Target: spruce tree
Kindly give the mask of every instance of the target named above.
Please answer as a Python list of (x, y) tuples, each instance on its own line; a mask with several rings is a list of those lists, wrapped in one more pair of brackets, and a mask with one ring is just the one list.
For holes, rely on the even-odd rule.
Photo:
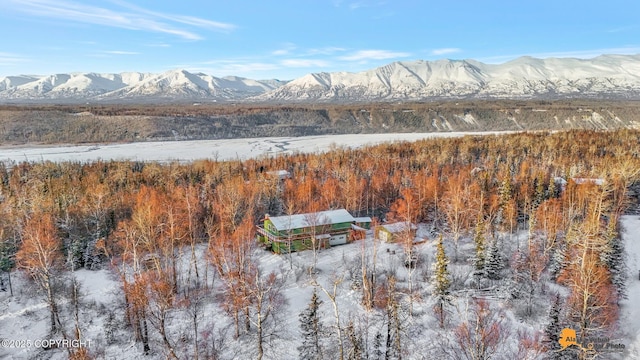
[(533, 201), (533, 206), (535, 210), (545, 199), (546, 190), (545, 189), (544, 179), (540, 173), (534, 180), (534, 187), (535, 191)]
[(547, 198), (549, 199), (554, 198), (558, 198), (559, 196), (558, 192), (558, 188), (556, 187), (556, 183), (554, 178), (551, 178), (548, 189), (547, 190)]
[(618, 300), (627, 298), (626, 280), (627, 276), (624, 254), (625, 256), (624, 245), (618, 231), (617, 221), (610, 219), (605, 236), (607, 240), (607, 249), (601, 253), (601, 260), (608, 268), (611, 274), (611, 279), (612, 283), (616, 289), (618, 296)]
[(383, 338), (382, 334), (378, 331), (374, 337), (373, 348), (372, 360), (383, 360), (384, 358), (385, 353), (382, 349), (382, 342)]
[(560, 345), (558, 341), (562, 328), (560, 323), (561, 303), (561, 298), (557, 293), (554, 297), (550, 307), (548, 317), (549, 321), (545, 327), (544, 331), (545, 337), (543, 341), (546, 347), (549, 352), (554, 352), (560, 350)]
[(322, 354), (321, 337), (324, 332), (318, 311), (322, 302), (318, 299), (316, 287), (314, 290), (308, 307), (299, 315), (300, 327), (302, 335), (302, 345), (297, 348), (299, 352), (299, 358), (302, 360), (320, 360), (323, 358)]
[(566, 266), (567, 261), (566, 254), (566, 244), (564, 239), (559, 239), (559, 243), (556, 247), (551, 257), (549, 267), (549, 271), (553, 278), (555, 279)]
[(501, 208), (512, 198), (513, 188), (510, 177), (506, 176), (501, 182), (499, 186), (498, 192), (499, 196), (499, 204)]
[(544, 329), (544, 338), (542, 341), (546, 349), (546, 354), (545, 359), (554, 360), (572, 360), (578, 358), (577, 349), (573, 347), (562, 349), (559, 342), (561, 333), (563, 328), (561, 317), (562, 303), (562, 299), (560, 295), (556, 294), (553, 299), (548, 313), (549, 320)]
[(486, 246), (486, 241), (484, 233), (484, 225), (483, 221), (479, 221), (476, 226), (474, 238), (475, 246), (475, 255), (473, 260), (475, 269), (475, 274), (479, 276), (484, 275), (485, 270), (486, 258), (485, 250)]
[(499, 280), (501, 277), (501, 271), (504, 266), (503, 258), (500, 252), (500, 249), (498, 245), (498, 242), (495, 238), (491, 243), (488, 252), (485, 268), (486, 274), (489, 279), (494, 280)]
[(451, 282), (448, 267), (449, 260), (445, 253), (442, 235), (439, 238), (436, 250), (436, 260), (434, 264), (434, 273), (432, 281), (434, 289), (433, 291), (433, 295), (436, 300), (436, 304), (434, 309), (439, 319), (441, 328), (444, 327), (444, 305), (450, 303), (450, 290)]
[[(15, 259), (16, 247), (7, 240), (3, 241), (1, 238), (2, 234), (2, 229), (0, 229), (0, 291), (7, 291), (7, 287), (8, 287), (10, 295), (13, 296), (13, 292), (11, 282), (11, 272), (15, 265)], [(7, 279), (6, 284), (3, 277), (3, 273), (7, 273)]]

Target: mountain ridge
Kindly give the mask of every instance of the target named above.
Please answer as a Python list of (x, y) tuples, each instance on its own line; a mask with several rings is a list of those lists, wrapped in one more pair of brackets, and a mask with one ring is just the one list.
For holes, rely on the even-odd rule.
[(471, 59), (459, 60), (444, 59), (433, 61), (419, 60), (394, 62), (361, 72), (326, 72), (310, 73), (291, 81), (269, 80), (256, 80), (235, 76), (217, 77), (199, 72), (190, 72), (184, 69), (175, 69), (160, 73), (123, 72), (115, 74), (86, 72), (40, 76), (28, 75), (0, 77), (0, 101), (97, 101), (110, 102), (143, 100), (150, 101), (161, 99), (205, 101), (303, 102), (308, 101), (335, 102), (408, 101), (432, 99), (498, 99), (519, 98), (523, 99), (594, 98), (610, 98), (633, 99), (640, 98), (640, 54), (634, 55), (603, 55), (589, 59), (567, 58), (537, 58), (525, 56), (500, 64), (490, 64)]
[(73, 100), (81, 101), (88, 100), (105, 101), (137, 99), (194, 99), (231, 100), (242, 99), (268, 91), (280, 86), (283, 82), (276, 80), (256, 80), (239, 77), (231, 77), (219, 78), (201, 73), (192, 73), (182, 69), (176, 69), (157, 74), (136, 72), (106, 73), (85, 72), (52, 74), (44, 76), (27, 75), (9, 76), (0, 79), (0, 100), (20, 101)]
[(477, 98), (482, 99), (521, 98), (594, 97), (619, 96), (623, 98), (640, 96), (640, 55), (603, 55), (592, 59), (560, 58), (541, 59), (525, 56), (502, 64), (486, 64), (475, 60), (399, 61), (377, 68), (357, 73), (313, 73), (294, 80), (273, 91), (257, 96), (262, 100), (294, 101), (299, 100), (339, 101), (357, 100), (361, 101), (442, 99), (447, 98)]

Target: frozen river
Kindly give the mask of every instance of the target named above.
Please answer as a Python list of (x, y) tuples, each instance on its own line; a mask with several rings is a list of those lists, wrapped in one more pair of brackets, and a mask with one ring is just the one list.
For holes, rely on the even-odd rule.
[(427, 138), (446, 137), (458, 137), (466, 135), (486, 135), (501, 134), (496, 132), (478, 132), (474, 133), (448, 132), (446, 133), (406, 133), (327, 135), (302, 137), (284, 137), (183, 141), (143, 142), (116, 144), (55, 146), (18, 146), (12, 147), (0, 146), (0, 162), (34, 162), (47, 161), (60, 162), (64, 161), (89, 162), (100, 160), (126, 160), (149, 161), (191, 161), (201, 159), (215, 159), (220, 160), (243, 159), (297, 152), (321, 152), (329, 150), (333, 147), (346, 147), (353, 148), (393, 141), (414, 141)]

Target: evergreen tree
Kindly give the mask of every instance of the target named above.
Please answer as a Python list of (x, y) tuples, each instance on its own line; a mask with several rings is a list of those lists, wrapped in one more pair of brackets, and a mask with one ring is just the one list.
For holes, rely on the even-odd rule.
[(501, 271), (504, 267), (503, 257), (500, 252), (497, 239), (494, 239), (491, 243), (488, 252), (485, 268), (486, 274), (489, 279), (494, 280), (499, 280), (501, 277)]
[(511, 279), (510, 277), (511, 284), (507, 287), (510, 294), (513, 299), (521, 299), (525, 296), (533, 291), (533, 285), (531, 281), (531, 277), (529, 271), (527, 255), (519, 249), (514, 252), (510, 261), (510, 267), (512, 270)]
[(512, 187), (511, 182), (508, 176), (502, 180), (498, 186), (498, 210), (495, 217), (494, 222), (497, 226), (498, 225), (502, 224), (504, 220), (506, 208), (508, 203), (512, 197)]
[(316, 289), (315, 287), (308, 307), (299, 315), (300, 327), (302, 335), (302, 345), (297, 348), (298, 349), (301, 360), (320, 360), (323, 358), (322, 353), (322, 347), (320, 342), (322, 335), (324, 332), (318, 311), (322, 302), (318, 298)]
[(479, 221), (476, 226), (474, 238), (475, 246), (475, 255), (473, 259), (475, 270), (475, 274), (479, 276), (484, 275), (486, 262), (486, 241), (484, 231), (484, 221)]
[(627, 298), (626, 280), (627, 276), (624, 253), (624, 245), (618, 230), (617, 221), (610, 219), (605, 236), (607, 239), (607, 249), (601, 253), (601, 260), (609, 270), (611, 274), (611, 280), (617, 292), (619, 300)]
[(546, 191), (544, 185), (544, 179), (540, 173), (534, 180), (534, 187), (535, 191), (533, 199), (533, 205), (534, 209), (538, 207), (545, 199)]
[[(16, 247), (11, 244), (8, 240), (2, 240), (2, 229), (0, 229), (0, 291), (7, 291), (7, 287), (9, 292), (13, 297), (13, 292), (11, 284), (11, 272), (15, 265), (15, 257)], [(7, 274), (6, 281), (3, 276), (3, 272)]]
[(450, 288), (451, 282), (448, 267), (449, 260), (445, 253), (442, 235), (439, 238), (436, 250), (436, 260), (434, 264), (434, 274), (432, 280), (434, 289), (433, 293), (436, 303), (434, 310), (439, 319), (441, 328), (444, 327), (444, 318), (445, 314), (444, 309), (444, 305), (450, 303)]
[(547, 199), (556, 198), (560, 197), (558, 192), (560, 190), (556, 187), (556, 183), (554, 178), (551, 178), (550, 181), (549, 186), (547, 190)]
[(498, 189), (499, 201), (499, 205), (501, 209), (505, 206), (512, 197), (513, 193), (513, 187), (511, 182), (511, 178), (507, 175), (501, 182)]
[(563, 350), (559, 343), (560, 337), (563, 327), (561, 319), (562, 299), (557, 293), (553, 299), (550, 307), (548, 317), (549, 317), (549, 321), (544, 329), (544, 335), (543, 344), (546, 349), (546, 354), (545, 359), (554, 360), (572, 360), (578, 358), (577, 349), (574, 347), (570, 347)]
[(373, 348), (372, 360), (383, 360), (384, 358), (384, 352), (382, 349), (382, 342), (383, 338), (382, 334), (378, 331), (374, 337)]
[(555, 280), (559, 274), (566, 266), (567, 259), (566, 258), (566, 244), (564, 239), (559, 239), (559, 245), (555, 249), (551, 257), (549, 267), (549, 271)]
[(549, 321), (545, 327), (544, 331), (545, 337), (543, 341), (545, 346), (550, 353), (560, 350), (559, 338), (562, 328), (560, 321), (561, 305), (561, 300), (560, 295), (556, 294), (554, 297), (550, 307), (548, 317)]

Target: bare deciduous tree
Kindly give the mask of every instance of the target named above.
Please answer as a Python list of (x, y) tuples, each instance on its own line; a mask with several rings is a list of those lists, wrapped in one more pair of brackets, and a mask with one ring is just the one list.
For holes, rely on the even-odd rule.
[(492, 310), (488, 301), (480, 299), (476, 299), (471, 302), (469, 307), (462, 316), (463, 320), (461, 324), (454, 330), (454, 343), (451, 349), (451, 353), (456, 359), (479, 360), (488, 360), (493, 358), (502, 345), (510, 335), (509, 330), (504, 323), (505, 321), (501, 312)]
[(22, 236), (22, 245), (16, 256), (18, 267), (30, 274), (36, 283), (45, 293), (50, 312), (50, 328), (51, 332), (62, 330), (59, 317), (58, 306), (55, 296), (54, 278), (57, 270), (61, 268), (63, 259), (61, 249), (61, 242), (56, 233), (57, 230), (52, 216), (45, 214), (34, 214), (25, 221)]

